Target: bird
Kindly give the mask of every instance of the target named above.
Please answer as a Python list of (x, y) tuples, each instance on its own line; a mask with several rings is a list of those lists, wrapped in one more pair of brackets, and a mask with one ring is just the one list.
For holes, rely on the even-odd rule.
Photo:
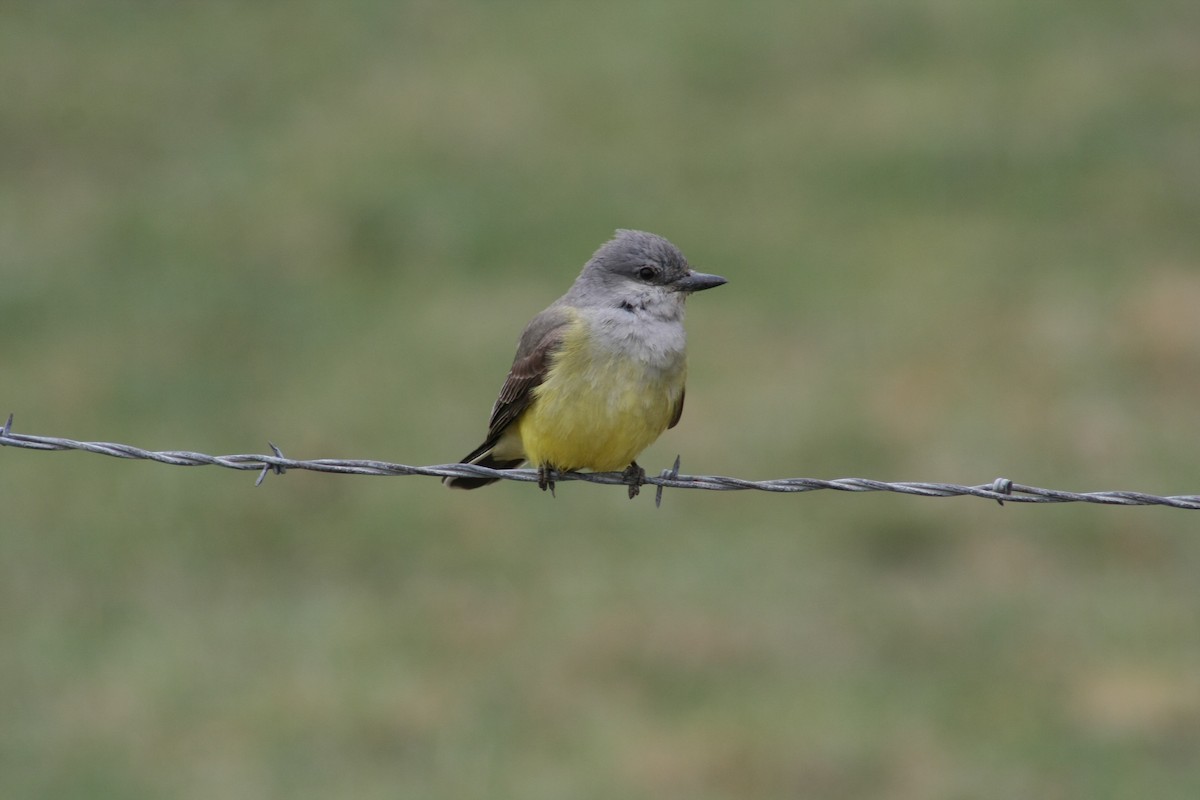
[[(514, 360), (493, 407), (484, 441), (459, 462), (499, 469), (514, 469), (527, 461), (538, 469), (538, 486), (553, 493), (555, 477), (562, 472), (584, 470), (599, 472), (622, 470), (633, 499), (646, 475), (635, 459), (666, 430), (678, 424), (684, 405), (687, 364), (684, 316), (686, 299), (692, 294), (728, 283), (723, 277), (693, 270), (680, 250), (663, 236), (637, 230), (620, 229), (590, 257), (568, 291), (528, 322), (519, 339)], [(496, 482), (497, 477), (445, 477), (442, 482), (451, 488), (474, 489)]]

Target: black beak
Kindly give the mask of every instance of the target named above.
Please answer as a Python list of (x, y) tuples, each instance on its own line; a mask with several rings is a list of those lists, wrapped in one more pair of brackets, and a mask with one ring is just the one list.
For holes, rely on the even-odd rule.
[(675, 282), (675, 288), (686, 293), (690, 293), (716, 287), (727, 283), (726, 279), (720, 276), (692, 271), (687, 275)]

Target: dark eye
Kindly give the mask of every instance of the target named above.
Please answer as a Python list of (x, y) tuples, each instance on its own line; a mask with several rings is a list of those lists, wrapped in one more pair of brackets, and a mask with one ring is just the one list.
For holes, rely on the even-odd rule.
[(657, 276), (658, 272), (656, 268), (649, 266), (644, 266), (638, 270), (638, 275), (642, 280), (649, 281), (653, 279)]

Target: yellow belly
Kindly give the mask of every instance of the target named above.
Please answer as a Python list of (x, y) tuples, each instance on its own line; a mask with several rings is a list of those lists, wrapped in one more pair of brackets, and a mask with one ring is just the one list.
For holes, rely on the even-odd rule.
[(534, 390), (535, 399), (516, 424), (526, 459), (535, 466), (549, 465), (561, 470), (614, 471), (624, 469), (668, 427), (680, 402), (685, 380), (686, 362), (682, 356), (668, 367), (650, 367), (639, 361), (597, 353), (579, 341), (565, 343), (543, 383)]

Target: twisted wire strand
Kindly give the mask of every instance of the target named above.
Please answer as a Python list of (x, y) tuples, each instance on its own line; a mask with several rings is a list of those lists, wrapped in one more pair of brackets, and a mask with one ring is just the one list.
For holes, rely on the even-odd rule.
[[(972, 486), (937, 482), (887, 482), (863, 478), (819, 479), (798, 477), (754, 481), (734, 477), (680, 474), (678, 457), (673, 468), (644, 478), (644, 484), (656, 486), (656, 503), (661, 502), (663, 488), (718, 490), (752, 490), (780, 493), (794, 493), (824, 490), (851, 492), (888, 492), (924, 497), (968, 496), (1013, 503), (1087, 503), (1107, 505), (1154, 506), (1200, 510), (1200, 495), (1161, 496), (1133, 491), (1073, 492), (1022, 485), (1001, 477), (991, 483)], [(281, 474), (290, 469), (343, 474), (386, 476), (415, 475), (438, 477), (477, 477), (530, 482), (538, 482), (537, 469), (497, 470), (473, 464), (453, 464), (414, 466), (375, 460), (351, 459), (324, 459), (298, 460), (285, 457), (279, 448), (268, 442), (273, 454), (238, 454), (217, 456), (182, 450), (152, 451), (120, 443), (79, 441), (71, 439), (23, 434), (12, 431), (12, 414), (0, 430), (0, 446), (53, 451), (75, 450), (120, 458), (146, 460), (178, 466), (214, 466), (240, 470), (259, 470), (256, 486), (270, 473)], [(557, 481), (580, 481), (599, 484), (630, 485), (630, 479), (621, 472), (588, 473), (564, 472), (555, 476)]]

